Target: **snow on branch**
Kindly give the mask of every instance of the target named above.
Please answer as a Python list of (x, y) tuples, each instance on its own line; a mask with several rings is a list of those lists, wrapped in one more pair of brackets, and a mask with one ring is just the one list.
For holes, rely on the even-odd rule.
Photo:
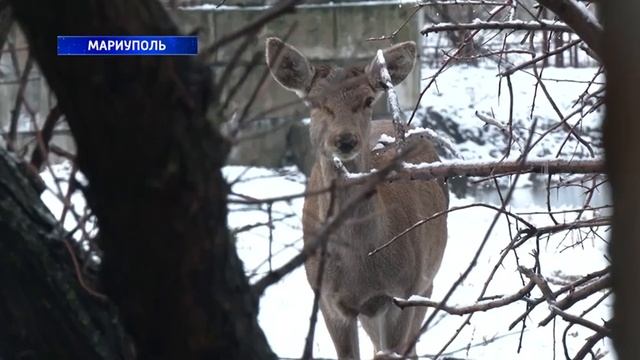
[[(571, 173), (578, 174), (605, 173), (604, 159), (597, 158), (585, 160), (553, 159), (541, 159), (522, 161), (516, 160), (497, 162), (499, 161), (486, 162), (457, 160), (432, 163), (423, 163), (417, 164), (403, 163), (403, 167), (397, 170), (387, 178), (388, 181), (405, 180), (432, 180), (438, 178), (445, 178), (457, 176), (476, 176), (474, 177), (509, 175), (517, 173), (539, 173), (548, 174)], [(372, 174), (352, 174), (345, 179), (345, 183), (360, 183), (366, 181)]]
[(516, 20), (510, 21), (482, 21), (477, 19), (470, 23), (447, 23), (431, 24), (424, 26), (420, 33), (427, 36), (430, 33), (446, 31), (469, 30), (525, 30), (529, 31), (544, 30), (560, 32), (573, 32), (573, 29), (566, 24), (560, 22), (547, 20), (527, 21)]
[(509, 126), (490, 116), (482, 113), (478, 111), (475, 112), (476, 117), (477, 117), (487, 125), (492, 125), (496, 127), (507, 137), (511, 137), (521, 150), (523, 149), (523, 144), (526, 143), (526, 140), (521, 138), (518, 134), (513, 132)]
[(388, 102), (392, 111), (392, 119), (396, 133), (396, 138), (401, 140), (398, 144), (404, 143), (405, 137), (405, 126), (400, 109), (397, 95), (393, 86), (384, 55), (382, 50), (378, 49), (376, 57), (376, 60), (380, 67), (380, 71), (381, 79), (384, 84), (387, 94)]

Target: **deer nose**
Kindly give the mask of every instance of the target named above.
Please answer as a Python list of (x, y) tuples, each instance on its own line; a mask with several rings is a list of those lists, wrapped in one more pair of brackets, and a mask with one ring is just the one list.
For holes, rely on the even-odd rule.
[(349, 133), (343, 133), (337, 137), (335, 145), (338, 150), (343, 153), (346, 154), (350, 153), (358, 144), (358, 139), (355, 134)]

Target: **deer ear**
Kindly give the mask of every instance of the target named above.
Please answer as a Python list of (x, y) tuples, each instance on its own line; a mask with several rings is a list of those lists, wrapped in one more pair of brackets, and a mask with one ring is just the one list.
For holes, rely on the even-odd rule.
[(306, 96), (311, 84), (314, 74), (314, 69), (304, 55), (298, 50), (292, 46), (275, 37), (271, 37), (266, 40), (266, 61), (272, 75), (278, 83), (289, 90), (294, 91), (298, 96), (302, 97)]
[[(386, 65), (390, 75), (392, 83), (394, 86), (402, 82), (413, 69), (415, 62), (417, 49), (415, 42), (410, 41), (397, 44), (384, 50), (383, 53)], [(380, 90), (384, 89), (383, 83), (380, 72), (381, 66), (376, 57), (370, 63), (366, 69), (367, 75), (372, 86), (376, 89)]]

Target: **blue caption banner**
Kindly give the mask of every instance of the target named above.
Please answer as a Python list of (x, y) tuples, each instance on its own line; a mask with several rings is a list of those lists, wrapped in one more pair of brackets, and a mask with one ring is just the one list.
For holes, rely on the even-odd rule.
[(198, 55), (198, 45), (197, 36), (57, 36), (57, 55), (62, 56), (157, 56), (182, 55)]

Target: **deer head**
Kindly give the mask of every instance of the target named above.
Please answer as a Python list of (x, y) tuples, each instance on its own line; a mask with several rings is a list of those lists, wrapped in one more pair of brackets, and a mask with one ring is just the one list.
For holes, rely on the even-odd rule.
[[(344, 162), (354, 161), (360, 155), (369, 153), (369, 136), (373, 105), (385, 88), (380, 76), (380, 65), (375, 58), (367, 65), (358, 65), (343, 68), (335, 65), (311, 64), (299, 50), (277, 38), (272, 37), (266, 40), (266, 58), (268, 66), (275, 80), (285, 88), (294, 92), (303, 99), (310, 108), (311, 118), (310, 132), (312, 144), (322, 155), (330, 159), (336, 157)], [(404, 42), (388, 48), (383, 52), (393, 85), (402, 82), (414, 67), (416, 52), (415, 42)]]

